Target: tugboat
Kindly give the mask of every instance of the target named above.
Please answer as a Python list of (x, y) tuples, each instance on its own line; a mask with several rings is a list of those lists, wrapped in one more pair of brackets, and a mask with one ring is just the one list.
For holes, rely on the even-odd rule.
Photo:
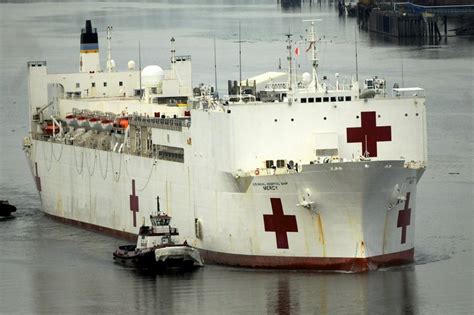
[(0, 200), (0, 217), (8, 217), (10, 216), (12, 212), (16, 212), (16, 207), (10, 204), (9, 203), (7, 200)]
[(179, 235), (178, 229), (170, 226), (171, 217), (160, 210), (159, 201), (159, 197), (157, 197), (157, 211), (156, 215), (150, 215), (151, 226), (145, 226), (144, 222), (140, 228), (136, 245), (127, 245), (119, 246), (113, 254), (113, 259), (117, 262), (132, 267), (156, 271), (163, 271), (169, 269), (183, 269), (187, 270), (203, 266), (203, 261), (197, 249), (189, 245), (185, 241), (181, 244), (174, 243), (173, 236)]

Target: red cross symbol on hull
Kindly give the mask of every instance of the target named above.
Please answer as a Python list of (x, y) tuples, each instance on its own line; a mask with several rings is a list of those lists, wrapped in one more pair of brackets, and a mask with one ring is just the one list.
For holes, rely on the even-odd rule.
[(347, 135), (347, 143), (353, 143), (362, 142), (362, 154), (367, 155), (371, 157), (377, 157), (377, 141), (391, 141), (391, 126), (376, 126), (376, 112), (361, 112), (361, 127), (352, 127), (346, 129)]
[(275, 232), (276, 238), (277, 248), (286, 249), (290, 248), (289, 247), (287, 235), (287, 232), (298, 232), (296, 216), (292, 215), (284, 215), (281, 200), (280, 198), (270, 198), (272, 209), (273, 214), (269, 215), (267, 214), (263, 215), (264, 219), (265, 232)]
[(136, 212), (139, 212), (139, 201), (138, 197), (135, 192), (135, 181), (133, 178), (132, 183), (132, 195), (128, 196), (130, 197), (130, 209), (133, 213), (133, 226), (136, 227)]
[(404, 207), (404, 209), (400, 210), (398, 216), (397, 226), (398, 228), (402, 228), (401, 240), (401, 244), (407, 243), (406, 242), (406, 236), (407, 226), (410, 225), (411, 219), (411, 208), (409, 208), (410, 195), (409, 191), (406, 195), (406, 199)]
[(40, 192), (42, 191), (41, 186), (41, 180), (38, 174), (38, 169), (36, 161), (35, 163), (35, 182), (37, 190)]

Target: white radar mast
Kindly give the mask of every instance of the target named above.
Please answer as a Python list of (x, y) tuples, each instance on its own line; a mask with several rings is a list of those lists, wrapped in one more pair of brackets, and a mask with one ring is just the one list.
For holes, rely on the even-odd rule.
[(317, 73), (318, 63), (319, 62), (318, 55), (318, 51), (316, 47), (316, 41), (315, 22), (319, 22), (322, 20), (320, 19), (313, 19), (309, 20), (303, 20), (303, 22), (311, 22), (310, 24), (310, 28), (307, 32), (309, 47), (306, 49), (306, 53), (307, 52), (311, 51), (310, 58), (312, 62), (312, 72), (313, 86), (315, 90), (316, 91), (321, 90), (321, 88), (318, 77)]
[(115, 63), (111, 58), (111, 38), (112, 26), (107, 26), (107, 64), (106, 64), (108, 72), (112, 72), (113, 69), (115, 65), (113, 64)]

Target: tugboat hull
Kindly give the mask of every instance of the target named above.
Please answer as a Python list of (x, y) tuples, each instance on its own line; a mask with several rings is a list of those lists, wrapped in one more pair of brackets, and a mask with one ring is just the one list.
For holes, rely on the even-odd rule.
[(172, 246), (168, 246), (160, 248), (153, 248), (137, 249), (136, 245), (125, 245), (119, 247), (113, 254), (113, 258), (116, 262), (128, 267), (146, 270), (159, 271), (164, 271), (168, 269), (180, 269), (187, 270), (203, 266), (203, 262), (197, 250), (189, 246), (184, 245)]
[(117, 262), (128, 267), (143, 269), (154, 269), (157, 267), (156, 264), (154, 252), (152, 249), (137, 249), (135, 245), (125, 245), (119, 247), (113, 254), (113, 259)]
[(201, 256), (197, 250), (189, 246), (169, 246), (162, 248), (157, 248), (155, 251), (155, 256), (157, 263), (161, 263), (168, 268), (185, 268), (187, 269), (195, 267), (193, 266), (199, 267), (203, 266), (203, 262)]
[(0, 217), (8, 217), (10, 216), (12, 212), (16, 212), (16, 207), (8, 203), (8, 201), (1, 200), (0, 203)]

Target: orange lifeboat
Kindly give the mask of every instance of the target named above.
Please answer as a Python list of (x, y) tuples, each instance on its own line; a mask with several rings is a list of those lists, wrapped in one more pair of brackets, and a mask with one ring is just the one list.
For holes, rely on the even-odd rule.
[(129, 121), (128, 117), (124, 117), (119, 119), (119, 124), (118, 122), (119, 127), (124, 129), (128, 128), (129, 124)]

